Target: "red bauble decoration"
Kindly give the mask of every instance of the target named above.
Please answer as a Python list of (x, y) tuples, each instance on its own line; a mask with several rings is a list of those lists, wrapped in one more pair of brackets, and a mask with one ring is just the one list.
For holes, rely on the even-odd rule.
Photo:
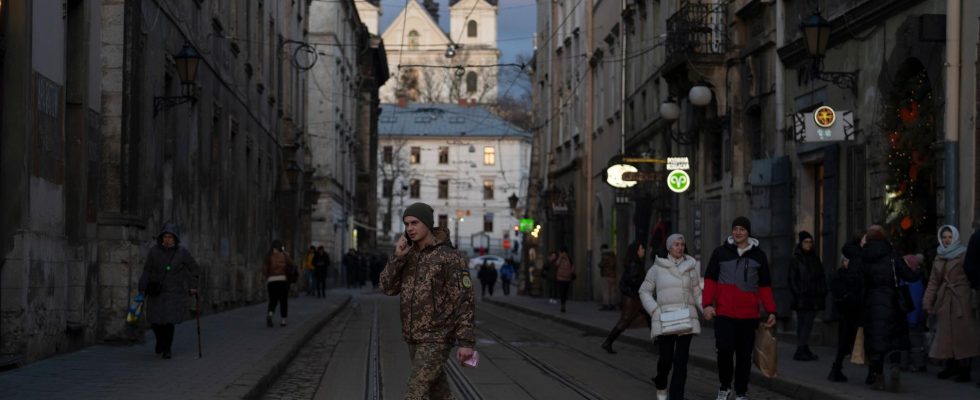
[(907, 216), (903, 218), (901, 222), (901, 226), (903, 230), (909, 230), (912, 226), (913, 222), (911, 217)]
[(910, 100), (908, 107), (900, 108), (900, 118), (903, 123), (908, 124), (916, 121), (919, 117), (919, 106), (916, 100)]

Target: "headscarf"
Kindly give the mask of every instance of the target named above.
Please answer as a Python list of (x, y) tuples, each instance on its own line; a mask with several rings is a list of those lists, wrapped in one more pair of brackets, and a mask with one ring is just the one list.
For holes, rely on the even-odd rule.
[[(953, 225), (943, 225), (938, 231), (937, 235), (939, 242), (937, 249), (937, 256), (943, 259), (949, 260), (957, 258), (967, 251), (966, 247), (962, 245), (959, 231)], [(948, 246), (944, 246), (942, 239), (942, 232), (947, 229), (951, 230), (953, 242)]]

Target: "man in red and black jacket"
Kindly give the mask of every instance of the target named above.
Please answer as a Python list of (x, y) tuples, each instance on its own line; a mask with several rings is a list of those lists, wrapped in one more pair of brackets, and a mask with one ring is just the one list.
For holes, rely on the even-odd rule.
[(714, 320), (719, 378), (721, 385), (717, 399), (726, 400), (730, 397), (733, 374), (736, 400), (747, 399), (748, 383), (751, 367), (751, 359), (755, 338), (755, 332), (760, 320), (760, 303), (768, 314), (766, 327), (772, 327), (776, 321), (775, 316), (776, 306), (772, 292), (770, 271), (766, 254), (760, 249), (758, 240), (750, 237), (751, 223), (747, 218), (739, 216), (732, 222), (732, 234), (723, 245), (714, 250), (705, 272), (705, 285), (702, 298), (705, 320)]

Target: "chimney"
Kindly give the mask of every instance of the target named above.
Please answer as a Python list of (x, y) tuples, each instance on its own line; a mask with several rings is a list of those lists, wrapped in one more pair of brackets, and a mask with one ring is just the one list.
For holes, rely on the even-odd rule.
[(406, 96), (399, 96), (398, 99), (398, 106), (401, 108), (406, 108), (408, 103), (408, 100)]
[(431, 0), (423, 0), (423, 6), (428, 12), (432, 17), (437, 25), (439, 21), (439, 3)]

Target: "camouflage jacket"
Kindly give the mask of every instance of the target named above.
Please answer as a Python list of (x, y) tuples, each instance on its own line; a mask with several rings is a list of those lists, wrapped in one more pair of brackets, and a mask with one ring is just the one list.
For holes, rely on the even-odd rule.
[(435, 228), (432, 232), (435, 238), (435, 243), (421, 250), (413, 247), (402, 257), (391, 256), (380, 277), (381, 289), (387, 295), (400, 295), (400, 310), (403, 338), (410, 343), (456, 343), (464, 347), (473, 347), (475, 343), (474, 327), (475, 309), (472, 282), (466, 261), (459, 252), (452, 248), (448, 230), (444, 228)]

